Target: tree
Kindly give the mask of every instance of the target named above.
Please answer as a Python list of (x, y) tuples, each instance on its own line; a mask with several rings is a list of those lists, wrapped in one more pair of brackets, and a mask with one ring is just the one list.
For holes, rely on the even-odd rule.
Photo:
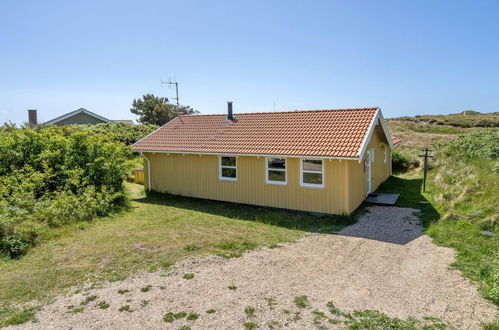
[(188, 106), (179, 105), (179, 106), (169, 103), (168, 98), (155, 96), (152, 94), (146, 94), (140, 99), (134, 99), (130, 111), (139, 116), (138, 122), (145, 124), (152, 124), (162, 126), (179, 115), (184, 114), (198, 114), (199, 112)]

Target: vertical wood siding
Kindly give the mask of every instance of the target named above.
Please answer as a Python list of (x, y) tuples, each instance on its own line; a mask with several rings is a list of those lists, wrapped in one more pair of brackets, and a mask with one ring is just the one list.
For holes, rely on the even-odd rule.
[[(371, 146), (374, 150), (375, 155), (373, 165), (373, 191), (378, 188), (380, 184), (388, 178), (390, 174), (391, 150), (381, 130), (381, 127), (377, 127), (376, 131), (374, 132), (373, 137), (371, 141)], [(387, 163), (384, 162), (384, 149), (386, 145), (387, 151)]]
[[(155, 191), (166, 192), (177, 195), (275, 207), (308, 211), (339, 214), (348, 213), (348, 207), (346, 194), (348, 161), (331, 160), (324, 160), (324, 189), (300, 187), (300, 158), (287, 158), (287, 186), (267, 184), (265, 180), (265, 157), (241, 156), (237, 157), (237, 172), (238, 178), (236, 182), (219, 180), (219, 163), (218, 156), (208, 155), (190, 155), (154, 153), (146, 153), (146, 157), (151, 160), (151, 189)], [(146, 179), (149, 174), (145, 165)]]
[[(267, 184), (265, 178), (265, 157), (245, 156), (237, 156), (237, 181), (227, 181), (219, 179), (219, 161), (218, 156), (206, 155), (151, 153), (145, 153), (146, 158), (150, 159), (151, 177), (151, 189), (160, 192), (165, 192), (177, 195), (241, 203), (307, 211), (336, 214), (350, 214), (359, 206), (366, 197), (367, 187), (367, 174), (363, 170), (363, 163), (356, 160), (324, 160), (324, 188), (309, 188), (300, 186), (300, 158), (287, 158), (287, 186)], [(377, 129), (370, 140), (369, 149), (375, 148), (375, 154), (372, 173), (373, 177), (373, 190), (389, 176), (389, 163), (383, 164), (383, 140), (382, 135)], [(147, 166), (145, 166), (145, 184), (147, 189), (148, 179)]]
[[(379, 186), (383, 182), (390, 176), (391, 150), (382, 130), (382, 128), (378, 125), (372, 135), (367, 150), (374, 149), (374, 160), (372, 164), (372, 191), (375, 191)], [(366, 198), (368, 186), (367, 181), (368, 173), (364, 169), (364, 162), (366, 155), (365, 155), (361, 162), (354, 160), (349, 161), (348, 172), (349, 184), (348, 188), (349, 192), (348, 194), (349, 198), (348, 207), (349, 212), (353, 212), (363, 201)], [(385, 144), (388, 152), (387, 157), (387, 161), (385, 164), (383, 154)]]

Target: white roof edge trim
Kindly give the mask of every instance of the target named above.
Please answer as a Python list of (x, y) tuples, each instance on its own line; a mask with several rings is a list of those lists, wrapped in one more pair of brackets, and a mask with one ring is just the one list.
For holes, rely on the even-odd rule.
[(274, 154), (257, 154), (235, 153), (219, 153), (215, 152), (211, 153), (207, 152), (201, 152), (179, 151), (161, 151), (149, 150), (137, 149), (134, 151), (141, 153), (155, 153), (178, 154), (187, 154), (208, 155), (231, 156), (244, 156), (267, 157), (272, 157), (295, 158), (318, 159), (327, 159), (350, 160), (357, 160), (357, 157), (344, 157), (324, 156), (302, 155), (296, 155)]
[(386, 137), (389, 145), (393, 150), (394, 146), (394, 145), (392, 141), (392, 136), (388, 126), (381, 111), (381, 109), (379, 113), (380, 118), (380, 122), (381, 124)]
[(90, 116), (98, 119), (103, 121), (107, 123), (113, 123), (113, 121), (94, 113), (83, 108), (78, 109), (63, 115), (55, 118), (44, 123), (44, 124), (48, 125), (57, 123), (63, 120), (73, 116), (80, 113), (84, 113)]
[(389, 130), (380, 108), (378, 108), (369, 127), (366, 135), (359, 149), (358, 156), (359, 164), (363, 157), (372, 135), (378, 121), (378, 119), (381, 124), (382, 128), (384, 132), (389, 145), (392, 150), (394, 148), (393, 144), (391, 140), (391, 134)]

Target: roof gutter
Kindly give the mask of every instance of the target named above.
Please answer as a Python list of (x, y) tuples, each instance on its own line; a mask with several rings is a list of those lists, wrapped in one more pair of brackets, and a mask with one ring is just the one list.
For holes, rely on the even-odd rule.
[(266, 157), (276, 157), (289, 158), (293, 157), (297, 158), (320, 159), (327, 159), (348, 160), (358, 160), (358, 157), (334, 157), (330, 156), (308, 155), (296, 155), (274, 154), (250, 154), (228, 153), (217, 153), (199, 152), (177, 151), (169, 151), (147, 150), (138, 150), (138, 149), (134, 151), (141, 153), (142, 156), (144, 152), (145, 153), (153, 153), (176, 154), (186, 154), (205, 155), (228, 156), (243, 156)]

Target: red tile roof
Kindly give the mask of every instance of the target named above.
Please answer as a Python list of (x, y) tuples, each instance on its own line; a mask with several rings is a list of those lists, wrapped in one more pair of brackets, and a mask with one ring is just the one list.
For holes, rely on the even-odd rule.
[(360, 108), (354, 109), (320, 110), (235, 114), (233, 122), (226, 120), (226, 115), (182, 115), (171, 121), (133, 145), (135, 150), (142, 151), (229, 154), (273, 155), (341, 157), (357, 157), (360, 149), (379, 108)]

